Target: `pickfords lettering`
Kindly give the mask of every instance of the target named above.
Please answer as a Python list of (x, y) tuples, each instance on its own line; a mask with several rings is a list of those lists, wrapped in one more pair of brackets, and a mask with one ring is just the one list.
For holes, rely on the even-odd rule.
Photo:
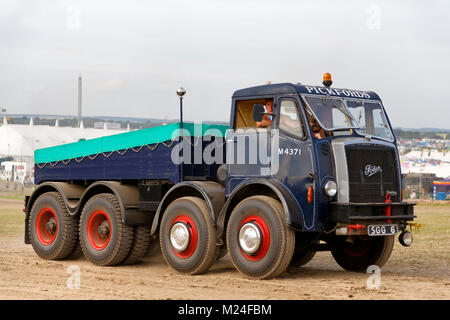
[(308, 93), (323, 94), (325, 95), (340, 96), (359, 98), (365, 98), (370, 99), (371, 97), (367, 92), (354, 90), (330, 88), (311, 86), (305, 86), (306, 90), (307, 88)]

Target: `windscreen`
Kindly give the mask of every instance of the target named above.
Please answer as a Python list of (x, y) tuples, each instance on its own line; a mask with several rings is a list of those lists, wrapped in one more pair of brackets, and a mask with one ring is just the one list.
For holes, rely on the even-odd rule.
[(309, 108), (321, 126), (323, 128), (328, 131), (340, 130), (344, 130), (354, 128), (358, 128), (358, 124), (353, 117), (352, 113), (348, 110), (343, 100), (338, 98), (322, 97), (317, 97), (305, 96), (304, 98)]
[(357, 129), (358, 134), (376, 136), (388, 140), (393, 140), (393, 135), (391, 130), (388, 124), (384, 111), (382, 108), (380, 103), (374, 102), (357, 101), (353, 100), (347, 100), (346, 103), (348, 108), (357, 122), (359, 129)]

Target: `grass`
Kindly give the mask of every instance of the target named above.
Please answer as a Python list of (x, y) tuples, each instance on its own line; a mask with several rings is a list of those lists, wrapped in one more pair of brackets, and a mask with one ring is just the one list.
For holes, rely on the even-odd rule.
[(33, 186), (29, 186), (23, 187), (21, 183), (16, 186), (16, 190), (14, 190), (14, 183), (10, 182), (9, 182), (8, 186), (10, 187), (6, 188), (6, 183), (4, 180), (0, 180), (0, 200), (2, 199), (15, 200), (24, 200), (25, 195), (29, 195), (33, 192), (34, 188)]
[(423, 207), (450, 207), (450, 201), (446, 200), (448, 201), (430, 202), (420, 202), (416, 204), (416, 206)]
[(0, 235), (16, 235), (20, 234), (24, 232), (24, 220), (25, 216), (22, 210), (23, 206), (19, 204), (10, 204), (4, 205), (5, 203), (0, 200)]
[(414, 222), (420, 223), (426, 225), (418, 232), (429, 235), (433, 235), (450, 236), (450, 205), (445, 206), (428, 206), (430, 207), (420, 206), (415, 209), (415, 214), (417, 217)]
[(14, 200), (23, 201), (25, 197), (25, 194), (23, 193), (18, 193), (10, 192), (8, 193), (0, 192), (0, 201), (1, 199)]
[[(0, 184), (0, 235), (16, 235), (23, 234), (24, 230), (24, 220), (25, 216), (22, 211), (24, 203), (25, 193), (19, 191), (15, 191), (11, 190), (6, 191), (3, 184)], [(24, 191), (30, 193), (27, 187)], [(15, 200), (19, 202), (17, 202), (8, 200)], [(6, 200), (8, 201), (1, 201)]]

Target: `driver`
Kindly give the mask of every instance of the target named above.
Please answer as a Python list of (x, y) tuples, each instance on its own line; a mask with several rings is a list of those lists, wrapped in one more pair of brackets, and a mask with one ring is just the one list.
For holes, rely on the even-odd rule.
[(273, 111), (273, 99), (266, 99), (265, 102), (265, 106), (267, 113), (266, 115), (265, 113), (261, 122), (256, 122), (256, 126), (259, 128), (266, 128), (271, 126), (273, 115), (272, 117)]

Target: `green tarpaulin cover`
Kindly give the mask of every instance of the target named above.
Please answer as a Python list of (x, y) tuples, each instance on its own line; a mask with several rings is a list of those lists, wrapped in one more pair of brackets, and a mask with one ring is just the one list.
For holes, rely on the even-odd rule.
[[(76, 142), (48, 148), (39, 149), (35, 151), (35, 163), (45, 163), (66, 160), (115, 151), (168, 141), (175, 139), (179, 136), (179, 123), (160, 126), (129, 132), (98, 138)], [(222, 125), (183, 123), (183, 135), (196, 137), (203, 136), (215, 136), (224, 137), (228, 126)]]

